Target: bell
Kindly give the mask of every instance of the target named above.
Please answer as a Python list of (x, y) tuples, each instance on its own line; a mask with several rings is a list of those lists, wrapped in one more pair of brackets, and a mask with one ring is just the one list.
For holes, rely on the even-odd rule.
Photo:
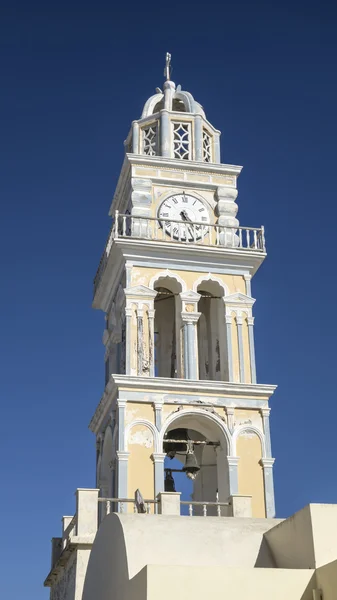
[(172, 473), (173, 472), (169, 469), (166, 469), (165, 472), (165, 482), (164, 489), (165, 487), (165, 492), (176, 492), (174, 479)]
[[(186, 444), (184, 443), (165, 442), (165, 438), (163, 446), (164, 451), (170, 459), (174, 458), (175, 454), (178, 453), (185, 452)], [(170, 430), (166, 435), (167, 439), (176, 440), (186, 440), (186, 442), (188, 438), (188, 434), (187, 429), (178, 428), (180, 429)]]
[(188, 447), (186, 455), (186, 459), (185, 464), (182, 470), (186, 473), (187, 477), (193, 480), (195, 479), (197, 475), (200, 470), (196, 457), (194, 453), (193, 446), (189, 444)]

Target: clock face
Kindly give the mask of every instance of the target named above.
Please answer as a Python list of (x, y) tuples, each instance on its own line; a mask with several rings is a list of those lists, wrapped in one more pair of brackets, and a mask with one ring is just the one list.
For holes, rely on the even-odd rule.
[(208, 233), (208, 227), (203, 227), (202, 223), (208, 224), (210, 220), (208, 211), (204, 204), (200, 199), (188, 194), (183, 193), (173, 195), (167, 198), (159, 207), (158, 214), (158, 219), (166, 219), (160, 222), (162, 227), (171, 238), (184, 241), (194, 241), (201, 238)]

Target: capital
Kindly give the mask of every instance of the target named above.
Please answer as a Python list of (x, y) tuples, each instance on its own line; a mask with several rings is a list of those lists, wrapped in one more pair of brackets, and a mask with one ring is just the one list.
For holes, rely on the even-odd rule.
[(265, 469), (270, 469), (273, 467), (275, 460), (274, 458), (261, 458), (260, 461), (260, 463), (264, 470)]

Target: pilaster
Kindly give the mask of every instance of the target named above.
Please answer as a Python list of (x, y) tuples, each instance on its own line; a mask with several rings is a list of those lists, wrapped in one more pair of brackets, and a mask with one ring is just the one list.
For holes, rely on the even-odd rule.
[(229, 473), (229, 481), (230, 495), (233, 495), (238, 494), (238, 465), (239, 457), (231, 456), (227, 456), (228, 467)]
[(232, 334), (232, 317), (228, 315), (225, 316), (226, 330), (226, 336), (227, 352), (228, 370), (228, 374), (229, 382), (233, 382), (234, 380), (233, 369), (233, 357)]
[(270, 408), (264, 408), (260, 410), (263, 422), (263, 426), (265, 438), (265, 444), (266, 458), (271, 459), (272, 457), (271, 443), (270, 426)]
[(158, 401), (157, 400), (154, 404), (155, 414), (155, 423), (156, 427), (160, 432), (162, 425), (162, 409), (164, 401), (162, 400)]
[[(116, 451), (117, 461), (118, 483), (118, 491), (117, 498), (128, 498), (128, 461), (130, 453), (123, 451)], [(120, 506), (119, 509), (120, 512)]]
[(266, 517), (269, 518), (275, 518), (275, 502), (274, 495), (273, 472), (273, 467), (275, 459), (271, 458), (263, 458), (259, 461), (263, 469), (264, 483), (265, 495)]
[(164, 492), (164, 486), (165, 488), (164, 479), (164, 462), (166, 455), (165, 453), (152, 453), (152, 457), (154, 464), (154, 478), (155, 498), (160, 492)]
[(126, 400), (122, 400), (118, 399), (117, 402), (117, 408), (118, 430), (118, 450), (122, 452), (125, 450), (125, 418), (126, 404)]

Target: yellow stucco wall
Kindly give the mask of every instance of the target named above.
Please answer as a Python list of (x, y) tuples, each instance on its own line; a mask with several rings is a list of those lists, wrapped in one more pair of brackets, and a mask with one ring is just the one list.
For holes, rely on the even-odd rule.
[(264, 485), (262, 468), (259, 462), (262, 456), (261, 445), (260, 439), (255, 433), (248, 431), (241, 434), (237, 441), (237, 456), (239, 457), (238, 470), (238, 482), (239, 494), (246, 495), (252, 495), (252, 516), (259, 518), (265, 517)]
[[(146, 267), (138, 266), (132, 268), (131, 275), (131, 286), (141, 285), (148, 286), (152, 278), (163, 270), (152, 267)], [(226, 285), (230, 294), (237, 292), (246, 293), (246, 283), (242, 275), (219, 274), (213, 271), (212, 274)], [(173, 273), (178, 275), (186, 284), (188, 290), (193, 288), (193, 284), (201, 277), (207, 281), (207, 277), (208, 273), (195, 271), (190, 271), (174, 269), (175, 270), (169, 270)]]
[(130, 429), (128, 440), (128, 449), (129, 453), (128, 470), (128, 497), (133, 499), (136, 488), (140, 490), (144, 498), (150, 499), (154, 499), (154, 465), (151, 456), (154, 451), (153, 435), (149, 428), (143, 425), (136, 425)]

